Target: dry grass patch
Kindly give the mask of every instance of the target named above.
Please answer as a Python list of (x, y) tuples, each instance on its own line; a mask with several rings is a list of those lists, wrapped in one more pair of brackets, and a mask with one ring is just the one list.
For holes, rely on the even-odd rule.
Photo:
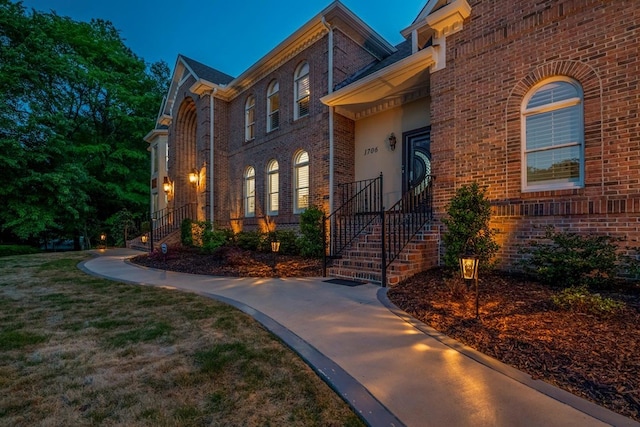
[(161, 289), (121, 284), (85, 275), (75, 267), (88, 255), (80, 253), (30, 255), (0, 258), (0, 425), (22, 426), (43, 425), (94, 425), (165, 426), (188, 425), (241, 426), (292, 425), (303, 426), (362, 425), (359, 419), (337, 395), (324, 383), (292, 352), (251, 318), (231, 307), (199, 296)]

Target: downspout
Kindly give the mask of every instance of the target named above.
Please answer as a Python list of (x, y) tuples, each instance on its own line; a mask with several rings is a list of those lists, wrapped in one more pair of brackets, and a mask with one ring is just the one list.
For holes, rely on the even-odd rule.
[[(334, 107), (330, 105), (329, 110), (329, 215), (334, 211)], [(322, 20), (323, 25), (329, 30), (328, 37), (328, 94), (333, 93), (333, 82), (334, 44), (334, 39), (333, 28), (326, 20), (323, 15)]]
[(209, 194), (210, 216), (210, 221), (213, 227), (215, 227), (214, 193), (214, 185), (215, 181), (214, 174), (214, 96), (217, 91), (217, 88), (213, 88), (209, 93), (210, 107), (210, 160), (210, 189)]

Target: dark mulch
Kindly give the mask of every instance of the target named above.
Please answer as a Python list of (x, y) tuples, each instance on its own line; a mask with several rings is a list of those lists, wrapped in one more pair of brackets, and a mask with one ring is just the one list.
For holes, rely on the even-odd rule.
[(637, 286), (602, 295), (624, 300), (628, 306), (622, 313), (611, 316), (598, 316), (560, 310), (549, 299), (557, 291), (521, 278), (498, 273), (483, 276), (480, 281), (480, 319), (475, 321), (475, 294), (473, 286), (459, 298), (454, 298), (443, 278), (448, 275), (444, 270), (435, 269), (417, 275), (391, 289), (388, 294), (391, 301), (406, 312), (448, 336), (531, 375), (626, 416), (640, 420), (640, 293)]
[(246, 277), (313, 277), (322, 275), (322, 261), (318, 259), (311, 259), (298, 256), (285, 255), (262, 252), (247, 251), (234, 247), (224, 247), (212, 254), (206, 254), (195, 248), (186, 248), (177, 246), (168, 248), (166, 257), (159, 251), (134, 257), (131, 261), (137, 264), (149, 267), (187, 273), (221, 276)]

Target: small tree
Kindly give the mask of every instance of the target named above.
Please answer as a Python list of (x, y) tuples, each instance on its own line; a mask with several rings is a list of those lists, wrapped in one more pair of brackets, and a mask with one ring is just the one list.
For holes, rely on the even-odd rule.
[(483, 268), (492, 267), (492, 260), (500, 246), (495, 242), (494, 237), (498, 231), (489, 227), (491, 217), (490, 204), (483, 189), (475, 182), (459, 188), (447, 208), (448, 217), (443, 219), (443, 223), (447, 226), (447, 230), (443, 236), (445, 247), (445, 266), (457, 268), (460, 255), (467, 251), (473, 251), (480, 259), (480, 264)]

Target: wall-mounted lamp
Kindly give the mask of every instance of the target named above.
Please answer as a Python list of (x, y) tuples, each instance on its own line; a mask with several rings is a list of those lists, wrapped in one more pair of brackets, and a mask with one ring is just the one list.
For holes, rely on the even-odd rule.
[(197, 170), (195, 169), (193, 169), (189, 174), (189, 182), (193, 184), (197, 185), (199, 180), (199, 174)]
[(172, 188), (172, 185), (168, 177), (166, 175), (164, 178), (163, 185), (163, 189), (165, 193), (170, 193)]
[(388, 138), (389, 145), (391, 150), (394, 151), (396, 146), (397, 140), (395, 134), (392, 132)]

